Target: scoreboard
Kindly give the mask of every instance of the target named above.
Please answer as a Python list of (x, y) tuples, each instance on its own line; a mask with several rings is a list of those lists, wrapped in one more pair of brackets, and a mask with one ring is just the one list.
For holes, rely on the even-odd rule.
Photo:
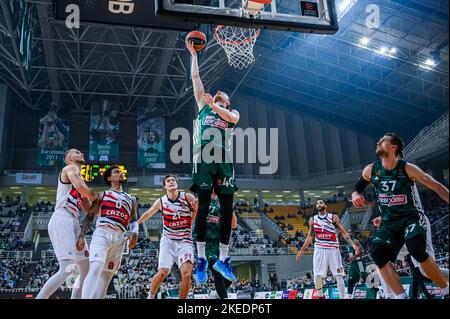
[(103, 177), (102, 177), (105, 170), (109, 168), (114, 165), (119, 166), (122, 172), (124, 182), (128, 181), (127, 180), (127, 170), (124, 165), (116, 164), (93, 163), (86, 163), (81, 166), (81, 175), (84, 181), (88, 183), (99, 184), (104, 184)]

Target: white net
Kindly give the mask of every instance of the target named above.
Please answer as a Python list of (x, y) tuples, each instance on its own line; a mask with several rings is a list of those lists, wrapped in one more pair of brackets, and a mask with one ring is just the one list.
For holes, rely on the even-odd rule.
[(253, 50), (256, 40), (260, 33), (260, 29), (251, 29), (232, 26), (217, 26), (214, 37), (225, 51), (227, 56), (229, 65), (235, 68), (240, 69), (246, 68), (255, 61)]

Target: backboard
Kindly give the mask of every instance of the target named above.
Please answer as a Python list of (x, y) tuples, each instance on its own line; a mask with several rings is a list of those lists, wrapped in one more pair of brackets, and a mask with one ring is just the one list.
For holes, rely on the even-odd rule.
[[(273, 0), (268, 4), (262, 5), (262, 10), (255, 14), (245, 9), (249, 7), (249, 0), (155, 0), (156, 14), (159, 16), (181, 22), (201, 23), (221, 25), (237, 26), (247, 28), (258, 28), (322, 34), (333, 34), (337, 32), (338, 28), (337, 19), (334, 0)], [(253, 0), (259, 2), (262, 0)]]

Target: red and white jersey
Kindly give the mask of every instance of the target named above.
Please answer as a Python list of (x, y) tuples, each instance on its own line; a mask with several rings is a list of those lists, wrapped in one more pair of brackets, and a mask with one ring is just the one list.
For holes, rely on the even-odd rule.
[(163, 235), (173, 240), (184, 240), (192, 243), (192, 208), (188, 202), (185, 192), (178, 192), (178, 196), (174, 201), (168, 198), (167, 194), (160, 198), (163, 221)]
[(99, 216), (96, 223), (96, 227), (102, 226), (109, 227), (116, 230), (120, 231), (125, 232), (130, 222), (130, 218), (132, 211), (133, 205), (135, 198), (131, 195), (125, 192), (119, 192), (111, 189), (104, 192), (99, 210)]
[(318, 214), (314, 215), (313, 220), (313, 225), (315, 237), (314, 247), (327, 248), (339, 248), (339, 244), (336, 227), (333, 222), (333, 218), (334, 214), (328, 213), (322, 217)]
[(81, 206), (80, 202), (81, 200), (81, 196), (77, 190), (73, 186), (70, 182), (68, 183), (62, 182), (61, 177), (61, 172), (58, 177), (58, 184), (57, 189), (56, 200), (55, 211), (59, 209), (64, 209), (73, 214), (77, 219), (79, 216), (79, 211), (81, 210)]

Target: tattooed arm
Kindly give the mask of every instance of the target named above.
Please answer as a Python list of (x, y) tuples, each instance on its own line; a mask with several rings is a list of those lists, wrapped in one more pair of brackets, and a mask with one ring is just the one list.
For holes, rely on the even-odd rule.
[(85, 243), (85, 235), (88, 233), (92, 226), (95, 218), (98, 215), (100, 206), (103, 196), (103, 192), (99, 192), (99, 196), (92, 204), (92, 209), (87, 213), (83, 222), (81, 226), (81, 230), (77, 243), (77, 248), (80, 252), (84, 249)]

